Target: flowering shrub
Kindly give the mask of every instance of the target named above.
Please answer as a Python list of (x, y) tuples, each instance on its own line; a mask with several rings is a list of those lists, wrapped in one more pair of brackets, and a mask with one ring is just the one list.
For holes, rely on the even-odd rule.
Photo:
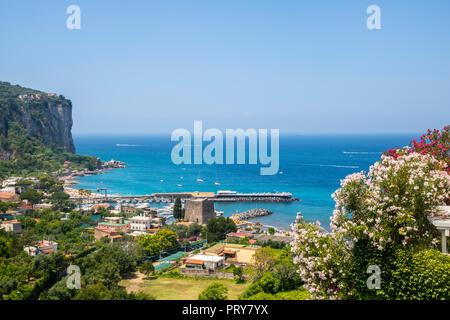
[[(380, 161), (371, 166), (367, 175), (363, 172), (352, 174), (341, 181), (341, 188), (333, 194), (336, 203), (331, 222), (331, 233), (327, 233), (318, 226), (306, 223), (300, 216), (297, 222), (293, 225), (294, 237), (291, 250), (297, 254), (294, 261), (298, 266), (300, 274), (305, 282), (304, 286), (311, 294), (313, 298), (366, 298), (370, 295), (386, 298), (396, 297), (385, 286), (395, 286), (393, 273), (396, 269), (396, 250), (401, 247), (412, 253), (420, 249), (436, 246), (439, 242), (438, 233), (427, 218), (435, 215), (437, 206), (444, 204), (450, 193), (450, 176), (444, 171), (447, 167), (447, 161), (437, 159), (427, 153), (411, 152), (407, 148), (392, 154), (382, 156)], [(381, 291), (369, 292), (364, 282), (367, 278), (366, 269), (369, 264), (375, 264), (381, 267), (384, 279)]]
[(349, 267), (350, 255), (350, 245), (342, 238), (337, 238), (338, 234), (324, 232), (319, 223), (313, 224), (307, 223), (299, 213), (297, 217), (297, 222), (293, 225), (294, 239), (291, 250), (297, 254), (294, 258), (294, 264), (298, 265), (301, 278), (305, 282), (303, 287), (308, 290), (313, 299), (324, 299), (322, 298), (336, 299), (341, 297), (341, 293), (345, 291), (346, 282), (344, 278), (348, 277), (347, 271)]
[(445, 166), (444, 170), (450, 174), (450, 160), (449, 156), (450, 144), (450, 126), (446, 126), (441, 130), (432, 130), (428, 129), (426, 134), (421, 135), (419, 142), (416, 138), (410, 143), (410, 147), (406, 149), (390, 149), (384, 154), (391, 156), (395, 159), (401, 155), (412, 153), (418, 153), (424, 155), (428, 155), (432, 156), (437, 159), (445, 162)]
[(436, 168), (443, 168), (445, 164), (428, 155), (423, 155), (416, 153), (411, 153), (395, 158), (383, 155), (380, 161), (371, 166), (367, 177), (363, 172), (350, 175), (341, 181), (341, 188), (333, 194), (336, 204), (331, 221), (332, 230), (339, 233), (352, 242), (356, 242), (360, 239), (369, 238), (371, 242), (377, 249), (382, 250), (390, 243), (399, 244), (405, 247), (410, 245), (426, 247), (431, 245), (433, 240), (435, 245), (438, 240), (433, 233), (434, 228), (426, 217), (432, 217), (435, 213), (437, 206), (443, 204), (450, 194), (450, 175)]

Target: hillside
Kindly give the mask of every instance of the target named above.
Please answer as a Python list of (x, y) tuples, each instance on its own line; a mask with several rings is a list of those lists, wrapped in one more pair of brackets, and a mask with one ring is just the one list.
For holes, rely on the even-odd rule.
[(0, 178), (9, 175), (19, 174), (24, 175), (54, 171), (62, 167), (64, 161), (70, 161), (75, 167), (94, 168), (98, 166), (97, 158), (92, 157), (76, 155), (71, 132), (72, 124), (72, 105), (71, 101), (53, 93), (48, 93), (23, 87), (5, 82), (0, 82)]

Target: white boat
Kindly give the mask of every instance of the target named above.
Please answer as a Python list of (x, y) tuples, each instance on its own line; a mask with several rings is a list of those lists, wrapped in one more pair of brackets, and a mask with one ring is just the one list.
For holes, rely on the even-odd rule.
[(224, 212), (219, 210), (215, 210), (216, 217), (218, 217), (223, 216)]
[(176, 186), (181, 187), (182, 187), (182, 184), (179, 184)]
[(160, 180), (160, 182), (164, 182), (164, 180)]
[(197, 182), (203, 182), (205, 181), (201, 179), (197, 179)]
[(215, 185), (219, 186), (221, 184), (219, 182), (215, 182)]

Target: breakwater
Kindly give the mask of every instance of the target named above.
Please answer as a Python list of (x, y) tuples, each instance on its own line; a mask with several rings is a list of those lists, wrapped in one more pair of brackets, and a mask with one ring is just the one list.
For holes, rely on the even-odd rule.
[(274, 212), (266, 209), (252, 209), (241, 213), (236, 214), (237, 217), (241, 220), (246, 220), (270, 215)]
[[(188, 199), (205, 198), (218, 202), (290, 202), (299, 201), (299, 199), (294, 197), (288, 193), (265, 193), (243, 194), (237, 194), (227, 195), (215, 194), (212, 192), (182, 192), (178, 193), (155, 193), (147, 195), (139, 195), (127, 196), (114, 194), (96, 197), (98, 201), (104, 201), (133, 203), (142, 202), (173, 202), (178, 197), (184, 200)], [(74, 198), (86, 198), (75, 193)]]

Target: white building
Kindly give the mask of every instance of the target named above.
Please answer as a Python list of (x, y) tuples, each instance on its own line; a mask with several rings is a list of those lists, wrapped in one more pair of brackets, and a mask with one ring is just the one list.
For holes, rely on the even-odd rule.
[(433, 218), (429, 218), (429, 220), (437, 229), (441, 234), (441, 239), (442, 247), (441, 249), (442, 253), (447, 253), (447, 239), (450, 235), (450, 206), (440, 206), (442, 207), (438, 207), (439, 211)]
[(4, 229), (7, 232), (13, 232), (17, 234), (22, 233), (22, 223), (15, 219), (13, 220), (5, 221), (1, 223), (0, 228), (0, 229)]
[(140, 216), (136, 216), (129, 219), (130, 223), (130, 226), (131, 230), (137, 230), (144, 231), (148, 229), (151, 229), (152, 225), (152, 220), (154, 220), (150, 217)]
[(35, 256), (39, 254), (44, 254), (46, 255), (57, 251), (58, 244), (55, 242), (46, 240), (42, 240), (34, 247), (35, 246), (24, 247), (24, 251), (26, 251), (29, 256)]
[(221, 256), (211, 255), (200, 254), (196, 254), (196, 255), (189, 256), (186, 260), (186, 267), (188, 268), (201, 269), (205, 269), (214, 270), (222, 266), (224, 262), (225, 258)]

